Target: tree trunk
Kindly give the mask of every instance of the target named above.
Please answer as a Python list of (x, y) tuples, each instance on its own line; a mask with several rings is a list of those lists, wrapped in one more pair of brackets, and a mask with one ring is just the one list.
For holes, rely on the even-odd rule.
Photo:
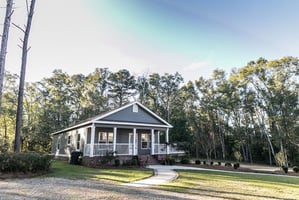
[(3, 31), (1, 43), (0, 58), (0, 115), (2, 112), (1, 113), (2, 98), (2, 94), (4, 78), (5, 70), (5, 60), (7, 52), (7, 47), (9, 31), (10, 24), (11, 18), (13, 12), (12, 10), (13, 4), (13, 0), (7, 0), (6, 11), (4, 22)]
[(32, 0), (30, 5), (30, 9), (28, 15), (26, 28), (24, 32), (24, 36), (22, 50), (22, 60), (21, 69), (20, 80), (18, 98), (17, 114), (16, 119), (15, 143), (14, 146), (14, 152), (20, 152), (21, 144), (21, 130), (22, 122), (23, 102), (24, 91), (25, 79), (26, 69), (28, 48), (28, 42), (31, 26), (32, 19), (33, 17), (35, 2), (35, 0)]

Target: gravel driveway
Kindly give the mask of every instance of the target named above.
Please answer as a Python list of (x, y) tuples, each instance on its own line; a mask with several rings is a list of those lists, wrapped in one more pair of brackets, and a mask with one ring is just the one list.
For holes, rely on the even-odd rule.
[(0, 180), (0, 200), (12, 200), (10, 199), (19, 200), (32, 200), (43, 199), (47, 200), (62, 199), (78, 199), (82, 200), (101, 199), (177, 199), (181, 200), (188, 199), (220, 199), (206, 196), (202, 196), (165, 191), (149, 188), (139, 188), (126, 186), (104, 181), (76, 180), (57, 178), (32, 178), (30, 179), (20, 179)]

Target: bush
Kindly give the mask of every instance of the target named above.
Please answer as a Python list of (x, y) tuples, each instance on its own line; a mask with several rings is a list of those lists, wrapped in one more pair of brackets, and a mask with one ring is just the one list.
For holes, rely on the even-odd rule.
[(225, 165), (227, 167), (232, 167), (232, 164), (228, 162), (226, 162)]
[(213, 165), (214, 164), (212, 160), (210, 163), (210, 165)]
[(181, 164), (189, 164), (190, 162), (190, 161), (189, 157), (182, 157), (181, 162)]
[(195, 164), (201, 165), (199, 164), (201, 164), (201, 161), (199, 160), (195, 160)]
[(286, 173), (288, 173), (288, 167), (286, 166), (282, 166), (283, 171)]
[(299, 172), (299, 167), (295, 166), (294, 165), (293, 170), (296, 174), (297, 173)]
[(171, 157), (166, 157), (165, 161), (164, 162), (165, 165), (171, 165), (175, 164), (175, 158)]
[(234, 163), (233, 165), (234, 169), (238, 169), (240, 166), (240, 164), (238, 163)]
[(138, 164), (138, 160), (135, 158), (134, 157), (131, 161), (131, 165), (133, 166), (137, 166)]
[(119, 159), (115, 159), (114, 162), (115, 166), (118, 166), (116, 167), (120, 166), (120, 160)]
[(9, 172), (7, 173), (14, 172), (21, 172), (26, 173), (28, 172), (35, 173), (39, 171), (47, 171), (50, 169), (52, 157), (46, 154), (41, 154), (37, 153), (32, 152), (28, 153), (8, 153), (0, 154), (0, 172)]
[(219, 166), (221, 166), (221, 162), (219, 160), (218, 165)]

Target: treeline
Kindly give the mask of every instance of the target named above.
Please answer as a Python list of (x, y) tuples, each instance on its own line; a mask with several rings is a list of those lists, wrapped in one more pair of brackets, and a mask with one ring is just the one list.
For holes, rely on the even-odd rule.
[[(215, 70), (211, 78), (200, 77), (194, 82), (184, 82), (182, 77), (179, 73), (162, 75), (155, 73), (139, 76), (132, 75), (129, 71), (124, 69), (114, 73), (105, 68), (98, 68), (93, 72), (87, 75), (80, 74), (70, 75), (60, 70), (55, 70), (50, 78), (45, 78), (39, 82), (27, 83), (25, 88), (23, 122), (21, 140), (22, 150), (49, 152), (51, 144), (51, 139), (49, 133), (62, 129), (94, 115), (120, 106), (130, 101), (137, 100), (168, 121), (175, 127), (170, 132), (171, 141), (177, 141), (179, 146), (195, 157), (206, 157), (207, 159), (232, 160), (251, 162), (277, 163), (281, 165), (299, 164), (299, 120), (298, 115), (299, 111), (298, 102), (299, 82), (298, 78), (299, 70), (298, 58), (288, 57), (277, 60), (269, 61), (262, 58), (248, 63), (245, 67), (233, 70), (229, 76), (223, 71)], [(17, 88), (18, 76), (7, 72), (6, 75), (3, 94), (2, 113), (0, 120), (0, 152), (12, 151), (17, 100)]]

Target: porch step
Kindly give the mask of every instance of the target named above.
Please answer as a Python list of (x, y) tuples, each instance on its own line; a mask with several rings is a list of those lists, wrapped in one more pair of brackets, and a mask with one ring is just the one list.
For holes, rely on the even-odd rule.
[(159, 163), (155, 157), (151, 155), (138, 155), (138, 159), (139, 159), (141, 165), (155, 165), (159, 164)]

